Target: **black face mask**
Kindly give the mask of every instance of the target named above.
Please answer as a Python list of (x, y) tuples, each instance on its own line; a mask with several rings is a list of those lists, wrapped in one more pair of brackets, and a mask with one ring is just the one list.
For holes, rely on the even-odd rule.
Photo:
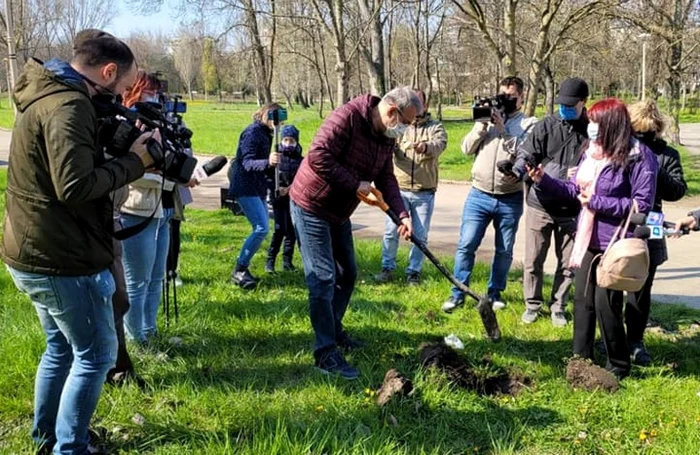
[(94, 100), (97, 98), (99, 102), (110, 102), (114, 104), (122, 104), (122, 96), (116, 94), (110, 89), (101, 85), (96, 83), (87, 77), (81, 74), (80, 76), (98, 93), (91, 98)]

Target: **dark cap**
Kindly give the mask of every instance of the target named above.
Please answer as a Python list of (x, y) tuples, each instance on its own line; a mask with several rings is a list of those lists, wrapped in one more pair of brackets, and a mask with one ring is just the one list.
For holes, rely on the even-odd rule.
[(297, 128), (293, 125), (284, 125), (281, 130), (281, 134), (282, 138), (288, 137), (293, 138), (298, 142), (299, 140), (299, 132)]
[(561, 104), (569, 106), (575, 105), (580, 101), (589, 97), (589, 90), (588, 85), (582, 78), (570, 78), (563, 81), (560, 85), (558, 94), (554, 104)]

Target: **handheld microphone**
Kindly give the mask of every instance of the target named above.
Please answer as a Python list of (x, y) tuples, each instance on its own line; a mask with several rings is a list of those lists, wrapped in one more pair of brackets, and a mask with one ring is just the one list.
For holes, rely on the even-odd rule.
[(227, 158), (223, 156), (216, 156), (208, 162), (197, 168), (193, 174), (193, 178), (200, 183), (205, 180), (210, 176), (220, 171), (227, 163)]
[(673, 228), (669, 228), (660, 226), (637, 226), (634, 231), (634, 237), (641, 239), (660, 239), (664, 237), (668, 237), (676, 235), (687, 235), (689, 230), (683, 229), (679, 231), (675, 229), (675, 223), (668, 223), (673, 225)]

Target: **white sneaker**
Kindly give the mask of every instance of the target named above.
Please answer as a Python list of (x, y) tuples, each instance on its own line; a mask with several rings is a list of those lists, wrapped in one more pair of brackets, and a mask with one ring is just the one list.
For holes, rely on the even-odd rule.
[(506, 303), (500, 300), (495, 300), (492, 305), (493, 310), (500, 310), (505, 308), (506, 307)]
[(442, 306), (442, 311), (449, 313), (453, 311), (455, 309), (463, 305), (464, 305), (464, 299), (458, 299), (452, 296), (450, 296), (444, 303)]
[(174, 281), (175, 288), (176, 287), (181, 287), (183, 284), (183, 282), (179, 276), (177, 276)]

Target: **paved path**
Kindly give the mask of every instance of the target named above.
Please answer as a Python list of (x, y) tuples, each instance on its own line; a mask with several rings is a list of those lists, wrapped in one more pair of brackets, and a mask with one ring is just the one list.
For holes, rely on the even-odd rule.
[[(661, 302), (681, 303), (700, 308), (700, 249), (700, 233), (668, 242), (670, 259), (658, 270), (654, 288), (654, 300)], [(447, 254), (454, 254), (458, 238), (463, 204), (470, 187), (466, 184), (450, 184), (442, 183), (437, 193), (430, 238), (431, 249)], [(361, 205), (352, 217), (354, 231), (357, 237), (381, 240), (386, 218), (378, 209)], [(195, 202), (192, 207), (204, 209), (215, 209), (219, 207), (221, 185), (226, 183), (226, 168), (195, 189)], [(684, 198), (681, 202), (664, 204), (667, 219), (673, 220), (684, 216), (689, 210), (700, 207), (700, 197)], [(681, 126), (681, 140), (692, 152), (700, 155), (700, 124)], [(477, 256), (480, 261), (491, 261), (494, 249), (493, 229), (489, 228)], [(524, 258), (523, 217), (517, 237), (513, 263), (520, 265)], [(10, 135), (8, 132), (0, 131), (0, 165), (6, 165)], [(548, 272), (552, 273), (556, 263), (555, 255), (551, 252), (545, 266)]]

